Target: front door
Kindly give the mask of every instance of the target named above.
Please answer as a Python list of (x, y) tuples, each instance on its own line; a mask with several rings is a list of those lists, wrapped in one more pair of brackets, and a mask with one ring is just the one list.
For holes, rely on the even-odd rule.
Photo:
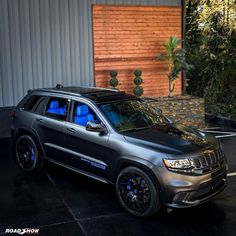
[(90, 174), (106, 178), (109, 170), (108, 162), (111, 158), (111, 151), (108, 146), (108, 140), (109, 134), (102, 134), (98, 132), (87, 131), (86, 126), (87, 122), (92, 121), (101, 122), (101, 120), (92, 107), (84, 102), (74, 101), (72, 108), (70, 121), (66, 123), (66, 134), (65, 143), (67, 155), (69, 158), (66, 160), (68, 164), (79, 169), (80, 170)]

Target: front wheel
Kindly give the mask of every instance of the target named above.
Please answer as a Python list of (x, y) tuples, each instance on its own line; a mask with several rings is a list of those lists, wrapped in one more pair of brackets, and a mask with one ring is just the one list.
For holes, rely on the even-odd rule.
[(21, 169), (28, 172), (31, 172), (40, 170), (43, 166), (43, 161), (40, 157), (39, 155), (39, 151), (37, 147), (37, 145), (33, 138), (29, 135), (23, 135), (17, 138), (15, 145), (15, 154), (16, 160)]
[(159, 193), (153, 182), (147, 174), (142, 170), (136, 167), (128, 167), (123, 169), (118, 176), (116, 183), (116, 193), (119, 201), (122, 207), (129, 213), (135, 216), (142, 217), (146, 217), (152, 215), (158, 211), (160, 207)]

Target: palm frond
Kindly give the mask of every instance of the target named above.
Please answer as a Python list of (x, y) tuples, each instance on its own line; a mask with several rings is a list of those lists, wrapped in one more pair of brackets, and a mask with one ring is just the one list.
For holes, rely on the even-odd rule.
[(165, 51), (160, 53), (156, 58), (156, 60), (166, 61), (168, 62), (169, 70), (168, 77), (169, 81), (169, 85), (170, 95), (172, 91), (173, 93), (173, 89), (170, 87), (175, 88), (170, 84), (173, 83), (177, 79), (180, 72), (184, 70), (188, 70), (192, 68), (193, 67), (186, 62), (185, 53), (184, 49), (178, 47), (181, 42), (178, 38), (174, 36), (170, 36), (169, 40), (164, 44), (163, 45), (165, 49)]

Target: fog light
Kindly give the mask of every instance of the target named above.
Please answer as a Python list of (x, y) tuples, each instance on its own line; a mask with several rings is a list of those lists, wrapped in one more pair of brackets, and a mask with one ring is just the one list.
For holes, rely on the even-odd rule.
[(183, 201), (186, 201), (188, 199), (190, 192), (179, 192), (181, 193), (177, 193), (173, 199), (173, 203), (178, 204), (183, 204)]

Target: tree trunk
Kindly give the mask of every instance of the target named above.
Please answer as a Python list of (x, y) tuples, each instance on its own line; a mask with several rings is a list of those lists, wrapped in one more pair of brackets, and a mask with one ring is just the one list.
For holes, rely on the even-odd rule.
[(173, 94), (175, 86), (175, 81), (170, 79), (169, 82), (169, 97), (173, 97), (174, 93)]

